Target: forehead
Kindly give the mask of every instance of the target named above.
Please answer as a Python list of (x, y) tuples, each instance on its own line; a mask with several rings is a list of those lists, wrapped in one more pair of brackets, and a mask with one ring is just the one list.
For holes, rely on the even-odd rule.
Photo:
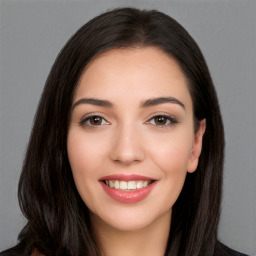
[(116, 96), (118, 99), (121, 95), (125, 95), (128, 99), (130, 95), (132, 98), (141, 97), (149, 98), (159, 96), (175, 96), (181, 99), (191, 101), (188, 89), (186, 78), (176, 60), (159, 49), (155, 47), (143, 47), (141, 48), (136, 48), (114, 49), (103, 53), (93, 59), (85, 69), (79, 81), (75, 97), (75, 99), (85, 96), (107, 98)]

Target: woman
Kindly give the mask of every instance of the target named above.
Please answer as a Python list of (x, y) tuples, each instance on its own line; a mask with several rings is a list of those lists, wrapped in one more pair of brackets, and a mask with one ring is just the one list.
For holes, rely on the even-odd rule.
[(220, 210), (224, 141), (223, 127), (216, 93), (206, 64), (198, 46), (186, 31), (174, 20), (161, 12), (122, 8), (105, 13), (88, 22), (70, 39), (58, 56), (47, 80), (37, 112), (19, 184), (19, 201), (23, 212), (28, 221), (19, 236), (19, 244), (1, 255), (112, 255), (154, 255), (185, 255), (189, 256), (204, 255), (242, 255), (221, 244), (217, 239), (217, 232)]

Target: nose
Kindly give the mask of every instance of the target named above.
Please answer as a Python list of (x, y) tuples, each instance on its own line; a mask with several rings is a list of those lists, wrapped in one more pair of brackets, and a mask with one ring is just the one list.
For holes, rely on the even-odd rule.
[(137, 162), (137, 163), (143, 161), (145, 157), (145, 146), (142, 141), (141, 136), (138, 130), (130, 126), (128, 127), (121, 127), (116, 131), (115, 132), (113, 142), (111, 149), (110, 158), (114, 161), (123, 165), (130, 165)]

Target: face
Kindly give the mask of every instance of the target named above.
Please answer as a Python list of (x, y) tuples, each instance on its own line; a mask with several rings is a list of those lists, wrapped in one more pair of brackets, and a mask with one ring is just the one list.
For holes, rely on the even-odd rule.
[(187, 85), (186, 78), (175, 60), (158, 49), (153, 47), (121, 49), (111, 50), (96, 57), (87, 67), (82, 75), (75, 94), (67, 141), (68, 155), (76, 187), (82, 199), (90, 210), (91, 218), (99, 220), (103, 223), (119, 230), (137, 230), (150, 225), (162, 218), (168, 219), (171, 215), (171, 210), (181, 191), (187, 172), (192, 172), (196, 170), (201, 149), (205, 123), (202, 121), (197, 132), (194, 131), (192, 100)]

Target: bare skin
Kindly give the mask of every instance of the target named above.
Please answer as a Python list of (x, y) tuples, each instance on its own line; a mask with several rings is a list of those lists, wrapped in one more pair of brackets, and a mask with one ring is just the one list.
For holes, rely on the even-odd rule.
[(101, 221), (101, 219), (96, 216), (92, 216), (92, 220), (94, 227), (95, 232), (101, 247), (102, 253), (103, 256), (120, 256), (118, 255), (127, 256), (139, 256), (143, 255), (152, 256), (162, 256), (164, 255), (168, 239), (170, 228), (170, 218), (171, 220), (170, 211), (163, 216), (156, 220), (153, 225), (150, 225), (140, 230), (125, 231), (113, 229), (113, 228)]
[[(176, 61), (157, 48), (151, 47), (144, 48), (118, 49), (108, 51), (98, 56), (88, 65), (81, 78), (74, 99), (73, 108), (67, 141), (68, 156), (77, 190), (90, 212), (92, 226), (102, 252), (102, 256), (163, 256), (165, 252), (169, 234), (172, 208), (182, 189), (187, 173), (196, 171), (202, 146), (202, 140), (205, 129), (205, 120), (201, 121), (197, 132), (194, 131), (193, 107), (185, 76)], [(121, 202), (110, 196), (105, 190), (106, 183), (102, 182), (102, 177), (114, 175), (130, 175), (145, 176), (156, 185), (150, 193), (140, 201), (127, 203)], [(118, 186), (117, 190), (122, 191)]]

